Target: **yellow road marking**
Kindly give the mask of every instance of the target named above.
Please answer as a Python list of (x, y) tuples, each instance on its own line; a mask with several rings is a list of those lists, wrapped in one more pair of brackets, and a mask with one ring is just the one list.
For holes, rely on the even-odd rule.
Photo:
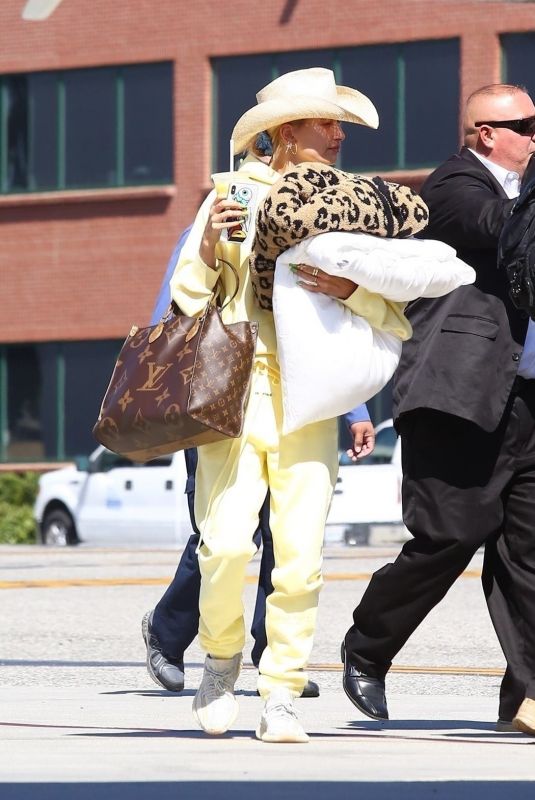
[[(108, 578), (80, 578), (58, 579), (26, 580), (10, 580), (0, 581), (0, 589), (16, 589), (49, 588), (55, 589), (77, 587), (129, 586), (167, 585), (172, 581), (172, 577), (156, 577), (152, 578), (134, 577), (112, 577)], [(333, 573), (325, 574), (323, 579), (327, 582), (346, 581), (366, 581), (371, 579), (373, 573), (351, 573)], [(481, 578), (481, 570), (467, 570), (460, 576), (466, 578)], [(256, 583), (258, 579), (257, 575), (246, 575), (246, 582), (250, 584)]]
[[(341, 581), (364, 580), (370, 580), (372, 576), (372, 573), (330, 573), (322, 575), (325, 581)], [(466, 570), (460, 576), (464, 578), (481, 578), (481, 570)]]
[[(456, 675), (472, 675), (496, 677), (502, 677), (504, 673), (504, 669), (495, 667), (474, 667), (452, 666), (424, 666), (402, 665), (394, 665), (390, 668), (390, 672), (403, 674)], [(344, 669), (342, 664), (323, 664), (309, 664), (306, 671), (319, 671), (340, 672)]]

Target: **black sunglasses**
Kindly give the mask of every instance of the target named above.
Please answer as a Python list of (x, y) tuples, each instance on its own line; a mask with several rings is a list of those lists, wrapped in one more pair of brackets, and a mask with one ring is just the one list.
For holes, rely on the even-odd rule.
[(533, 136), (535, 133), (535, 115), (522, 119), (507, 120), (487, 121), (483, 121), (475, 122), (475, 127), (479, 127), (485, 125), (497, 128), (507, 128), (518, 134)]

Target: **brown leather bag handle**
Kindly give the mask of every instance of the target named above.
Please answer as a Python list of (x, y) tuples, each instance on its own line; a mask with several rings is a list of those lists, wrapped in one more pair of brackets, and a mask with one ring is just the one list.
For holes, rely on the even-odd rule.
[[(238, 273), (235, 267), (228, 261), (218, 257), (217, 261), (228, 266), (231, 270), (235, 279), (236, 285), (234, 291), (232, 295), (226, 303), (220, 307), (221, 310), (232, 302), (235, 298), (239, 290), (240, 282)], [(220, 276), (217, 281), (220, 282)]]
[[(224, 259), (218, 258), (217, 260), (222, 263), (227, 265), (233, 273), (236, 283), (234, 291), (232, 295), (227, 302), (219, 307), (221, 311), (234, 300), (239, 290), (240, 282), (238, 273), (235, 267), (229, 262)], [(164, 323), (176, 310), (180, 311), (178, 305), (172, 300), (164, 313), (161, 317), (159, 325)], [(202, 314), (199, 315), (199, 320), (203, 317), (210, 304), (212, 304), (216, 299), (216, 292), (214, 288), (210, 297)], [(220, 276), (216, 285), (220, 282)], [(155, 332), (155, 336), (160, 335)]]

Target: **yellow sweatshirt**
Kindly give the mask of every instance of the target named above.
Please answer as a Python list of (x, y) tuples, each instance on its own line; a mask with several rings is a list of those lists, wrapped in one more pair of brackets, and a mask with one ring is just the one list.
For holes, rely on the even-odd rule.
[[(216, 195), (213, 190), (204, 201), (197, 215), (192, 229), (182, 250), (173, 276), (170, 283), (171, 296), (185, 314), (189, 316), (197, 316), (202, 312), (220, 277), (222, 286), (220, 297), (223, 305), (233, 294), (235, 287), (235, 278), (230, 268), (218, 261), (218, 267), (215, 271), (203, 262), (199, 254), (199, 249), (211, 206)], [(222, 315), (224, 322), (229, 323), (245, 320), (256, 321), (260, 324), (257, 342), (257, 356), (276, 355), (276, 343), (273, 313), (256, 307), (249, 271), (250, 246), (220, 241), (216, 247), (216, 255), (232, 263), (239, 275), (240, 285), (238, 293), (233, 301), (223, 309)], [(281, 175), (257, 159), (246, 159), (238, 171), (242, 180), (254, 182), (258, 187), (259, 203)]]
[[(192, 229), (182, 250), (170, 283), (171, 295), (181, 310), (188, 316), (197, 316), (201, 314), (217, 284), (219, 277), (222, 288), (220, 295), (223, 305), (233, 294), (235, 287), (235, 278), (230, 268), (218, 261), (218, 269), (212, 269), (200, 258), (199, 249), (211, 206), (215, 197), (215, 191), (211, 191), (201, 206)], [(240, 279), (240, 287), (234, 300), (223, 309), (222, 316), (226, 323), (247, 320), (259, 322), (257, 357), (275, 356), (277, 352), (274, 319), (271, 311), (260, 309), (256, 304), (250, 279), (249, 266), (250, 246), (220, 241), (216, 247), (216, 256), (231, 262), (237, 271)], [(354, 313), (366, 318), (372, 327), (395, 334), (403, 340), (410, 338), (412, 332), (410, 324), (403, 314), (405, 304), (385, 300), (380, 296), (360, 287), (342, 303)], [(255, 183), (258, 187), (258, 201), (261, 202), (271, 186), (279, 179), (281, 175), (262, 162), (252, 157), (244, 161), (238, 171), (243, 180)]]

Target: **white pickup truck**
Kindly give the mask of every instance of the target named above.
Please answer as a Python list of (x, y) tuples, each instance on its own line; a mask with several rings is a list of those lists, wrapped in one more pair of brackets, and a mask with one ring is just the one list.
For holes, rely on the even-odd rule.
[[(34, 513), (41, 543), (48, 545), (64, 546), (82, 543), (95, 546), (116, 546), (177, 547), (184, 544), (192, 532), (185, 491), (187, 477), (183, 452), (141, 464), (136, 464), (99, 446), (87, 459), (79, 459), (76, 464), (44, 474), (40, 479)], [(400, 495), (400, 455), (391, 420), (378, 426), (375, 453), (363, 462), (354, 464), (342, 452), (339, 475), (326, 527), (325, 542), (330, 543), (344, 541), (348, 544), (381, 543), (375, 541), (380, 530), (398, 542), (403, 536)]]
[(326, 541), (342, 541), (351, 545), (383, 545), (406, 540), (409, 535), (402, 521), (401, 486), (401, 441), (396, 434), (390, 418), (376, 426), (376, 442), (373, 454), (362, 461), (353, 462), (343, 452), (340, 457), (339, 472), (327, 522)]
[(41, 476), (34, 511), (41, 543), (62, 546), (83, 543), (97, 546), (112, 545), (176, 546), (184, 543), (192, 533), (185, 492), (186, 471), (183, 453), (154, 460), (146, 464), (137, 464), (100, 446), (86, 459), (78, 459), (75, 465), (46, 473)]

